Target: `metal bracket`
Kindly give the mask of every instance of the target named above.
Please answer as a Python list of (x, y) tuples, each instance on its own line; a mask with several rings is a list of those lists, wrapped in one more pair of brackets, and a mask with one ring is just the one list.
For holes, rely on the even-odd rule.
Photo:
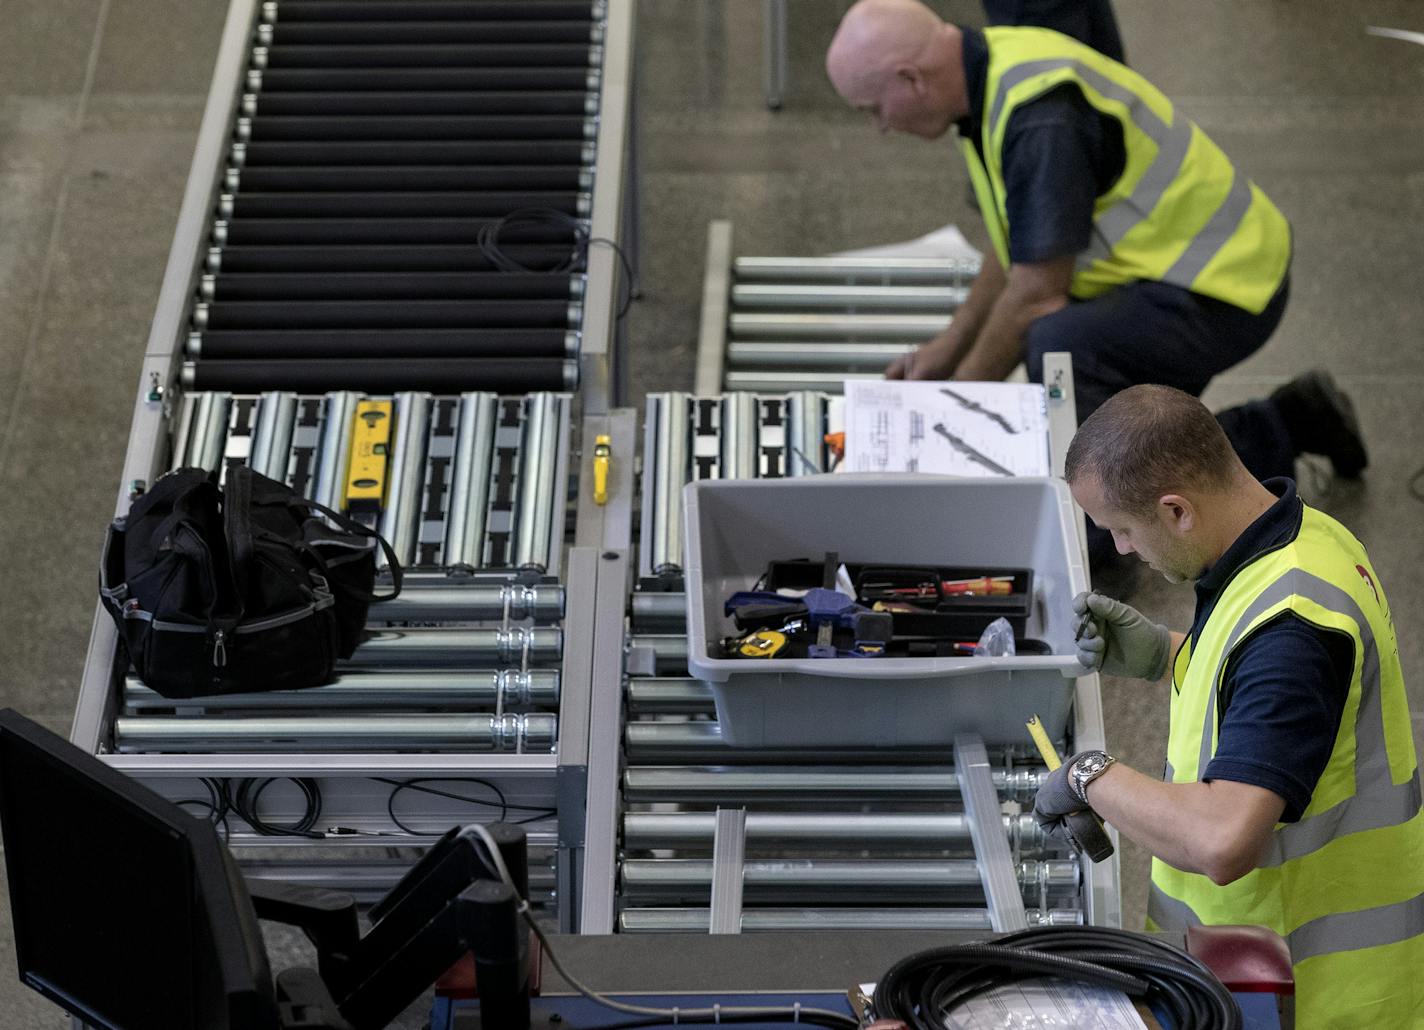
[(997, 792), (994, 787), (987, 753), (981, 737), (965, 733), (956, 737), (954, 747), (955, 764), (981, 879), (984, 888), (992, 930), (1001, 933), (1028, 928), (1028, 923), (1014, 863), (1004, 831)]
[(717, 808), (714, 834), (709, 933), (715, 934), (737, 934), (741, 933), (745, 845), (746, 810)]

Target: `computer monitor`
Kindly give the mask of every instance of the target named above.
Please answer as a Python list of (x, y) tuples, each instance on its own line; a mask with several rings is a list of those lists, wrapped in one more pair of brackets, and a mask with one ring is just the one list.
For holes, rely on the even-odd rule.
[(0, 710), (0, 830), (3, 834), (20, 977), (24, 982), (92, 1026), (104, 1030), (274, 1030), (278, 1025), (272, 978), (255, 913), (236, 866), (211, 825), (12, 710)]

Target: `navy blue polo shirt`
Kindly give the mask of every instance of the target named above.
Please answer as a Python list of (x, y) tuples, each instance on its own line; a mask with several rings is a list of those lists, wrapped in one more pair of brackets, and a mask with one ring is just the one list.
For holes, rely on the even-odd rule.
[[(1316, 626), (1286, 611), (1253, 632), (1234, 651), (1226, 667), (1218, 697), (1218, 747), (1200, 779), (1248, 783), (1274, 792), (1286, 801), (1282, 822), (1299, 820), (1333, 750), (1351, 680), (1354, 661), (1354, 640), (1344, 633)], [(1281, 477), (1263, 483), (1279, 499), (1238, 537), (1213, 567), (1195, 584), (1196, 610), (1190, 636), (1194, 648), (1220, 594), (1238, 570), (1262, 554), (1291, 542), (1299, 532), (1303, 510), (1294, 481)]]
[[(1035, 263), (1083, 252), (1090, 245), (1095, 199), (1109, 190), (1123, 172), (1126, 159), (1121, 124), (1091, 106), (1076, 86), (1067, 83), (1015, 108), (1005, 128), (1002, 164), (1009, 232), (1008, 246), (1011, 263)], [(971, 28), (963, 28), (963, 56), (970, 112), (956, 124), (960, 136), (971, 140), (983, 159), (981, 133), (989, 55), (984, 33)]]

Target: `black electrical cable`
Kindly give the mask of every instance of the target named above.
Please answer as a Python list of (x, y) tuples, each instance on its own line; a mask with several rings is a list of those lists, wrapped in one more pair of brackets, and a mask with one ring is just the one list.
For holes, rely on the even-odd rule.
[[(231, 809), (259, 834), (266, 836), (294, 836), (324, 840), (325, 834), (313, 830), (321, 814), (321, 793), (317, 780), (292, 777), (275, 777), (239, 780), (235, 791), (228, 785)], [(263, 793), (273, 784), (282, 780), (293, 782), (302, 794), (306, 804), (302, 817), (294, 824), (275, 824), (262, 819), (257, 810)]]
[(873, 999), (877, 1017), (902, 1020), (913, 1030), (941, 1030), (950, 1012), (973, 996), (1003, 984), (1040, 976), (1054, 976), (1111, 987), (1162, 1007), (1175, 1030), (1239, 1030), (1242, 1024), (1241, 1012), (1229, 992), (1201, 962), (1151, 936), (1100, 927), (1041, 927), (1006, 936), (991, 944), (973, 944), (932, 949), (905, 958), (880, 978)]
[[(586, 265), (588, 249), (596, 243), (610, 247), (618, 257), (625, 275), (625, 295), (615, 318), (622, 319), (638, 292), (632, 266), (625, 252), (615, 241), (602, 237), (593, 237), (585, 224), (579, 218), (551, 208), (522, 208), (511, 212), (480, 228), (477, 233), (476, 242), (480, 250), (494, 267), (502, 271), (518, 273), (568, 274)], [(525, 266), (500, 247), (499, 238), (502, 231), (518, 225), (534, 226), (548, 225), (569, 230), (574, 236), (573, 245), (567, 258), (551, 267), (539, 268)]]

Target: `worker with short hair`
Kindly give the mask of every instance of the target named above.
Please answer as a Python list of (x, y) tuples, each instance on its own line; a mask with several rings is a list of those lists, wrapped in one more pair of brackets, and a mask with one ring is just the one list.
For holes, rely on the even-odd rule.
[(1188, 633), (1172, 632), (1127, 605), (1097, 593), (1075, 597), (1073, 608), (1086, 623), (1078, 649), (1085, 668), (1171, 685), (1167, 763), (1161, 780), (1132, 770), (1099, 750), (1077, 754), (1048, 776), (1036, 795), (1034, 812), (1042, 826), (1056, 832), (1066, 815), (1089, 807), (1153, 854), (1149, 925), (1179, 931), (1193, 924), (1260, 924), (1279, 932), (1289, 944), (1295, 974), (1298, 1024), (1304, 1028), (1424, 1026), (1424, 820), (1414, 743), (1395, 633), (1382, 585), (1361, 543), (1333, 518), (1302, 503), (1288, 478), (1259, 483), (1242, 464), (1216, 420), (1198, 400), (1173, 388), (1142, 385), (1117, 393), (1083, 423), (1068, 450), (1065, 474), (1074, 498), (1124, 555), (1134, 554), (1173, 582), (1195, 581), (1196, 613)]
[[(1211, 139), (1141, 75), (1087, 46), (1048, 29), (1024, 27), (963, 28), (943, 21), (918, 0), (861, 0), (847, 12), (827, 52), (826, 70), (839, 95), (881, 127), (936, 140), (954, 127), (992, 242), (979, 274), (946, 330), (887, 369), (890, 378), (999, 380), (1024, 360), (1031, 379), (1041, 382), (1043, 354), (1062, 350), (1072, 354), (1079, 421), (1117, 391), (1140, 382), (1166, 383), (1198, 396), (1213, 377), (1260, 349), (1278, 325), (1288, 298), (1291, 236), (1287, 220), (1260, 188), (1239, 172)], [(1217, 416), (1246, 465), (1259, 478), (1293, 475), (1295, 456), (1307, 452), (1329, 456), (1338, 475), (1356, 477), (1368, 463), (1350, 402), (1325, 373), (1313, 372), (1279, 388), (1271, 398), (1225, 410)]]

